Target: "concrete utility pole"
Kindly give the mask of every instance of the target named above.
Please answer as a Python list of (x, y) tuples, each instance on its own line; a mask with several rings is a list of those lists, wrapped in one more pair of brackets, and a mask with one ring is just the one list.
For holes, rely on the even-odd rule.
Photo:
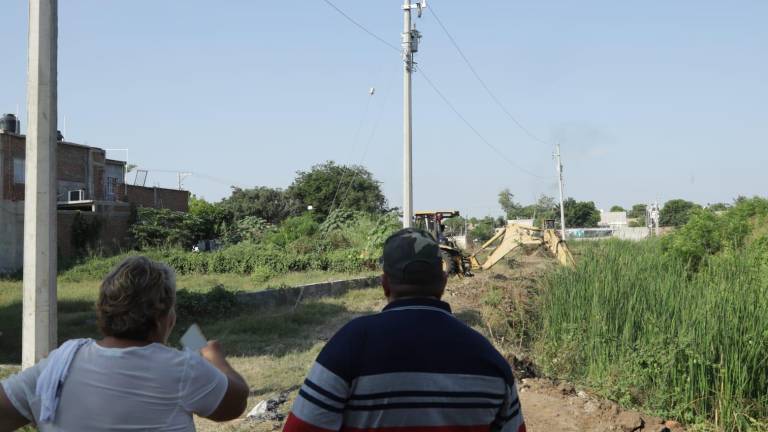
[(411, 23), (411, 9), (417, 9), (419, 18), (426, 5), (426, 0), (416, 4), (411, 4), (409, 0), (405, 0), (402, 7), (404, 14), (404, 22), (402, 38), (404, 69), (404, 168), (403, 173), (404, 177), (403, 186), (403, 227), (407, 228), (412, 226), (413, 220), (413, 197), (412, 174), (412, 83), (411, 76), (415, 66), (414, 53), (418, 51), (418, 45), (421, 35)]
[(565, 219), (564, 210), (563, 185), (563, 167), (561, 161), (560, 145), (556, 144), (556, 151), (554, 155), (556, 160), (559, 183), (560, 210), (561, 222), (561, 240), (567, 240)]
[(56, 285), (57, 263), (56, 231), (57, 227), (56, 189), (57, 103), (57, 0), (29, 0), (28, 82), (27, 89), (28, 111), (28, 131), (26, 141), (23, 289), (23, 321), (22, 366), (27, 369), (49, 353), (57, 345), (57, 289)]

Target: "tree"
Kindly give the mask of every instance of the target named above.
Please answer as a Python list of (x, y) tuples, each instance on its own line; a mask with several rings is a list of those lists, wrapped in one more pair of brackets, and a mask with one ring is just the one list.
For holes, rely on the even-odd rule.
[(266, 187), (257, 187), (250, 189), (245, 189), (235, 188), (230, 196), (217, 205), (226, 211), (231, 219), (227, 222), (235, 222), (247, 217), (254, 217), (262, 219), (271, 224), (277, 224), (291, 215), (297, 213), (298, 207), (294, 201), (290, 199), (283, 190)]
[(610, 208), (610, 212), (624, 212), (626, 211), (622, 206), (618, 205), (615, 205)]
[(707, 206), (708, 209), (715, 212), (727, 211), (731, 206), (729, 204), (723, 203), (715, 203)]
[(646, 226), (646, 212), (647, 204), (634, 204), (631, 209), (627, 213), (630, 227), (642, 227)]
[(457, 234), (464, 233), (466, 221), (465, 217), (460, 216), (444, 219), (444, 224), (446, 227), (446, 232), (450, 234)]
[(220, 228), (225, 221), (231, 219), (231, 215), (222, 206), (209, 203), (203, 198), (199, 198), (191, 194), (189, 201), (189, 213), (199, 218), (200, 222), (199, 230), (195, 236), (200, 240), (204, 240), (217, 238), (222, 235)]
[(514, 196), (508, 188), (506, 188), (499, 192), (498, 201), (508, 220), (520, 217), (520, 211), (522, 210), (522, 206), (514, 201)]
[(646, 211), (647, 205), (645, 204), (634, 204), (630, 210), (628, 212), (628, 218), (645, 218)]
[(600, 219), (600, 214), (595, 205), (592, 201), (579, 202), (572, 198), (569, 198), (564, 201), (564, 210), (566, 221), (566, 226), (586, 228), (591, 227), (596, 227)]
[(660, 225), (665, 226), (673, 226), (678, 227), (686, 224), (690, 218), (692, 210), (702, 207), (699, 205), (689, 201), (681, 199), (674, 199), (666, 202), (660, 212)]
[(322, 164), (313, 166), (309, 171), (298, 171), (297, 176), (286, 192), (289, 197), (299, 204), (300, 208), (306, 208), (311, 205), (315, 214), (322, 218), (326, 218), (332, 209), (342, 208), (370, 213), (385, 212), (387, 203), (380, 187), (380, 182), (376, 181), (368, 170), (361, 166), (350, 166), (338, 165), (331, 161)]
[(469, 233), (472, 239), (478, 242), (484, 242), (490, 239), (494, 235), (495, 231), (495, 222), (494, 217), (488, 216), (480, 220), (473, 218), (472, 223), (473, 226)]
[(535, 205), (535, 220), (534, 222), (536, 226), (541, 226), (543, 221), (549, 219), (559, 219), (559, 205), (555, 198), (542, 194), (537, 201)]

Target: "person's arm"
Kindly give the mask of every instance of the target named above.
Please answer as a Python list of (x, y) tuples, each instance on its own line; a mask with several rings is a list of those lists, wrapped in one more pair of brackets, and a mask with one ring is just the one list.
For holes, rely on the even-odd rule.
[(526, 432), (526, 428), (522, 412), (521, 404), (513, 377), (510, 382), (508, 382), (506, 388), (506, 393), (504, 401), (491, 428), (491, 431), (500, 432)]
[(0, 385), (0, 432), (10, 432), (22, 427), (30, 423), (30, 421), (21, 414), (13, 405), (3, 389), (2, 385)]
[(362, 337), (354, 325), (348, 324), (332, 337), (318, 356), (298, 393), (282, 432), (337, 432), (343, 427), (343, 415), (347, 401), (351, 395), (350, 383), (357, 374), (357, 367), (355, 363), (362, 342)]
[(245, 411), (247, 404), (247, 399), (250, 391), (247, 383), (241, 375), (235, 371), (227, 361), (221, 345), (218, 341), (209, 341), (207, 346), (201, 349), (201, 356), (227, 377), (227, 389), (221, 401), (216, 409), (210, 415), (204, 416), (208, 419), (219, 422), (232, 420), (238, 418)]

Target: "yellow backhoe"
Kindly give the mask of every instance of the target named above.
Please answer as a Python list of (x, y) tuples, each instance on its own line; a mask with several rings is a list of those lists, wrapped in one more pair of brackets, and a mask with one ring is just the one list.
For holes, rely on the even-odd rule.
[[(447, 273), (462, 276), (473, 276), (472, 271), (488, 270), (513, 251), (527, 247), (543, 247), (550, 251), (561, 265), (572, 267), (576, 264), (566, 244), (559, 236), (555, 228), (555, 220), (546, 220), (542, 229), (510, 222), (505, 227), (498, 230), (496, 234), (471, 255), (466, 255), (458, 246), (455, 241), (445, 235), (445, 226), (443, 222), (447, 219), (459, 216), (459, 211), (451, 210), (449, 211), (439, 211), (419, 212), (415, 214), (416, 226), (429, 231), (439, 243), (444, 263), (444, 268)], [(489, 253), (482, 263), (479, 255)]]
[[(543, 246), (552, 253), (561, 265), (572, 267), (576, 264), (565, 242), (558, 235), (554, 227), (554, 221), (549, 220), (545, 222), (544, 228), (537, 228), (518, 224), (510, 221), (507, 226), (499, 231), (473, 254), (469, 258), (473, 270), (485, 270), (489, 269), (514, 250), (528, 246), (539, 247)], [(482, 264), (479, 260), (478, 255), (487, 251), (490, 253)]]

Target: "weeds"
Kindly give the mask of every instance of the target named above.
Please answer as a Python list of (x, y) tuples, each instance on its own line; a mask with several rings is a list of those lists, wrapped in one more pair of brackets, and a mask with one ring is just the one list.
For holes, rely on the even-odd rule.
[(763, 252), (748, 248), (703, 257), (696, 273), (676, 256), (664, 253), (658, 240), (639, 243), (610, 241), (587, 246), (576, 270), (561, 269), (547, 278), (541, 306), (541, 331), (537, 350), (547, 372), (565, 375), (603, 389), (607, 395), (627, 404), (643, 405), (665, 415), (675, 416), (688, 422), (711, 421), (727, 431), (749, 431), (758, 420), (768, 418), (768, 321), (768, 273)]

